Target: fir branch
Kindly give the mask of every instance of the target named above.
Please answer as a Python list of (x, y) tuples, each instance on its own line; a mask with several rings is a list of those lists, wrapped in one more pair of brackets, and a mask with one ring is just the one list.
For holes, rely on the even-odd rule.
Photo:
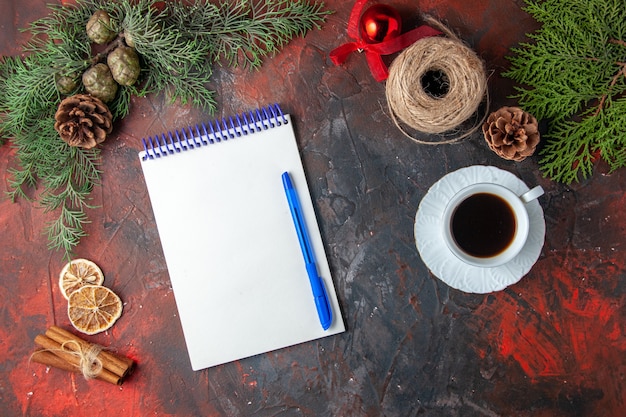
[(55, 120), (50, 117), (41, 119), (31, 125), (31, 130), (17, 137), (14, 141), (22, 170), (12, 170), (11, 191), (8, 195), (14, 200), (19, 197), (26, 197), (25, 188), (33, 187), (41, 180), (45, 189), (38, 201), (45, 212), (60, 210), (58, 219), (46, 226), (50, 249), (61, 250), (69, 257), (73, 248), (85, 234), (82, 229), (83, 225), (88, 222), (85, 210), (94, 207), (89, 203), (93, 187), (99, 183), (100, 176), (99, 165), (99, 150), (95, 149), (87, 150), (70, 146), (60, 140), (53, 126)]
[(143, 96), (146, 94), (142, 91), (138, 90), (136, 86), (120, 86), (116, 98), (110, 103), (109, 107), (112, 113), (114, 120), (121, 119), (125, 118), (130, 112), (131, 103), (131, 99), (133, 95), (138, 96)]
[(51, 250), (63, 249), (66, 258), (71, 259), (71, 255), (73, 250), (78, 244), (83, 237), (88, 236), (84, 229), (84, 225), (90, 223), (86, 214), (82, 209), (74, 209), (63, 204), (60, 211), (60, 215), (56, 220), (51, 222), (46, 226), (46, 230), (49, 242), (48, 247)]
[(595, 161), (599, 153), (608, 164), (611, 170), (626, 166), (626, 137), (623, 133), (626, 129), (626, 99), (620, 99), (611, 103), (597, 115), (594, 111), (577, 121), (569, 120), (552, 127), (553, 135), (568, 139), (559, 141), (552, 140), (545, 147), (541, 161), (544, 170), (551, 177), (567, 184), (578, 180), (578, 176), (588, 177), (592, 174)]
[(6, 101), (7, 80), (14, 71), (15, 58), (0, 56), (0, 147), (10, 136), (5, 125), (8, 114), (7, 114), (10, 110)]
[(601, 119), (604, 123), (595, 134), (602, 138), (597, 143), (595, 148), (602, 156), (604, 160), (608, 163), (610, 170), (614, 171), (619, 168), (626, 167), (626, 133), (626, 116), (626, 98), (622, 97), (608, 103), (602, 111), (603, 113)]
[(55, 82), (56, 71), (47, 65), (48, 61), (46, 57), (38, 55), (31, 55), (23, 60), (13, 59), (13, 70), (8, 79), (4, 89), (3, 107), (11, 110), (6, 112), (2, 127), (8, 132), (13, 133), (24, 131), (30, 121), (49, 115), (50, 102), (56, 102), (58, 98)]
[[(92, 153), (92, 150), (84, 150), (73, 147), (69, 147), (65, 160), (60, 162), (58, 169), (43, 179), (46, 190), (43, 194), (40, 200), (41, 205), (48, 211), (55, 210), (66, 202), (77, 208), (92, 208), (88, 203), (90, 193), (94, 187), (99, 181), (99, 172), (93, 162), (92, 155), (85, 155), (86, 152)], [(80, 165), (84, 161), (87, 165)]]
[(528, 35), (532, 42), (522, 44), (516, 48), (512, 48), (511, 69), (503, 74), (518, 83), (515, 97), (523, 107), (538, 118), (549, 120), (549, 128), (544, 137), (548, 142), (543, 149), (541, 163), (544, 174), (555, 180), (569, 183), (591, 176), (597, 154), (607, 161), (612, 170), (625, 166), (624, 129), (626, 125), (626, 116), (621, 99), (626, 93), (626, 10), (622, 0), (527, 0), (525, 10), (543, 25), (541, 29)]
[(203, 87), (209, 82), (211, 74), (210, 68), (203, 76), (187, 77), (189, 68), (181, 67), (176, 71), (172, 72), (164, 70), (156, 73), (159, 74), (147, 80), (146, 85), (154, 86), (154, 89), (163, 90), (167, 93), (168, 99), (172, 103), (178, 100), (184, 105), (191, 102), (194, 106), (202, 108), (215, 109), (215, 102), (213, 92)]
[(588, 176), (592, 174), (594, 161), (593, 144), (587, 140), (588, 135), (592, 133), (597, 124), (598, 118), (589, 117), (583, 122), (576, 122), (569, 120), (560, 122), (552, 126), (553, 135), (558, 135), (568, 139), (563, 141), (558, 141), (552, 140), (548, 142), (542, 152), (542, 156), (541, 163), (544, 171), (549, 177), (565, 183), (570, 183), (577, 180), (579, 175)]
[[(323, 10), (323, 3), (311, 3), (300, 0), (241, 1), (234, 4), (221, 3), (219, 7), (200, 0), (196, 0), (186, 13), (170, 13), (176, 18), (171, 22), (189, 36), (198, 36), (204, 43), (212, 46), (211, 59), (218, 62), (222, 57), (232, 66), (242, 65), (257, 68), (261, 65), (264, 57), (274, 54), (292, 38), (303, 35), (310, 29), (318, 28), (330, 12)], [(168, 7), (175, 8), (176, 2), (168, 3)]]
[(85, 25), (91, 15), (97, 7), (101, 7), (105, 2), (79, 2), (74, 5), (65, 6), (52, 4), (48, 5), (50, 11), (48, 15), (37, 20), (31, 23), (27, 29), (34, 37), (33, 43), (25, 48), (28, 51), (32, 51), (37, 52), (42, 45), (46, 48), (49, 40), (55, 40), (56, 44), (72, 46), (76, 50), (82, 52), (86, 56), (90, 55), (91, 49), (89, 40), (85, 31)]
[(41, 119), (29, 122), (29, 127), (13, 137), (13, 146), (17, 148), (17, 159), (21, 169), (12, 169), (9, 173), (13, 176), (9, 181), (11, 189), (8, 193), (9, 197), (14, 200), (19, 197), (26, 197), (25, 189), (34, 188), (42, 176), (48, 175), (57, 164), (56, 156), (53, 152), (54, 148), (54, 143), (51, 139), (57, 135), (49, 118), (42, 117)]
[(176, 27), (167, 26), (163, 20), (158, 18), (163, 14), (152, 13), (145, 16), (139, 16), (129, 13), (124, 18), (122, 25), (125, 31), (125, 36), (130, 36), (136, 50), (147, 62), (156, 62), (172, 71), (176, 71), (179, 66), (189, 67), (200, 66), (205, 63), (209, 46), (196, 41), (195, 37), (185, 38)]
[(56, 137), (57, 134), (53, 127), (52, 115), (49, 117), (43, 117), (33, 120), (29, 120), (27, 126), (23, 131), (17, 132), (13, 136), (12, 146), (16, 148), (16, 155), (20, 168), (18, 169), (13, 168), (9, 170), (9, 181), (10, 189), (6, 194), (14, 201), (18, 198), (24, 198), (28, 199), (26, 189), (35, 188), (40, 178), (48, 174), (47, 168), (56, 166), (58, 162), (53, 152), (54, 142), (49, 139)]

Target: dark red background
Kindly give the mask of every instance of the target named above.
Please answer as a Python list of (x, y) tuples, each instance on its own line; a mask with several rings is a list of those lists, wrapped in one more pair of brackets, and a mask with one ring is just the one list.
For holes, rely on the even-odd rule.
[[(69, 328), (65, 301), (58, 289), (58, 274), (64, 263), (60, 254), (49, 252), (43, 226), (57, 214), (45, 214), (33, 201), (0, 199), (0, 413), (5, 416), (277, 416), (623, 416), (626, 360), (625, 314), (625, 170), (610, 174), (601, 163), (592, 178), (566, 187), (541, 176), (535, 156), (520, 163), (504, 161), (491, 152), (479, 135), (454, 146), (420, 147), (402, 136), (387, 115), (384, 84), (373, 81), (362, 55), (353, 54), (341, 68), (330, 63), (329, 52), (344, 42), (352, 2), (329, 0), (325, 5), (334, 12), (320, 30), (292, 42), (257, 71), (216, 67), (212, 85), (219, 103), (217, 114), (209, 115), (189, 107), (168, 104), (162, 95), (134, 100), (130, 117), (119, 123), (102, 150), (103, 184), (93, 192), (96, 208), (90, 211), (89, 235), (77, 249), (77, 255), (94, 260), (105, 270), (106, 282), (124, 300), (124, 314), (110, 331), (87, 339), (110, 347), (137, 360), (138, 370), (120, 388), (28, 362), (35, 336), (53, 324)], [(204, 370), (191, 372), (171, 288), (137, 155), (142, 136), (262, 106), (276, 101), (294, 117), (299, 143), (348, 331), (343, 334)], [(412, 235), (416, 209), (429, 187), (446, 173), (474, 164), (494, 165), (513, 172), (530, 185), (541, 184), (547, 192), (540, 200), (546, 216), (546, 243), (537, 264), (523, 280), (501, 292), (485, 295), (467, 294), (450, 288), (429, 273), (419, 256)], [(537, 24), (521, 10), (522, 0), (390, 1), (401, 13), (406, 28), (419, 24), (419, 13), (429, 13), (444, 20), (483, 57), (489, 70), (492, 108), (511, 103), (512, 84), (498, 75), (508, 66), (504, 56)], [(4, 0), (0, 17), (0, 53), (18, 55), (28, 35), (17, 30), (47, 13), (43, 0)], [(7, 143), (0, 148), (0, 193), (9, 190), (8, 168), (16, 167), (14, 150)]]

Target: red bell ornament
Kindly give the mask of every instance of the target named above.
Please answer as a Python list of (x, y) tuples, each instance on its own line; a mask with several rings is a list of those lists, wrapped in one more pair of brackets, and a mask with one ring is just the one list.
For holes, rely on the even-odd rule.
[(401, 31), (401, 18), (398, 12), (390, 6), (382, 4), (377, 4), (368, 8), (363, 14), (360, 19), (360, 30), (361, 38), (367, 43), (373, 44), (387, 41), (400, 35)]

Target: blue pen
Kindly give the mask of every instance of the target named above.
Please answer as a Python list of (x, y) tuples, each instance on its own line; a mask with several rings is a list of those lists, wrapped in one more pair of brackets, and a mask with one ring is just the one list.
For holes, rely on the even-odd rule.
[(323, 329), (327, 330), (330, 326), (332, 322), (332, 313), (327, 292), (323, 281), (319, 275), (316, 267), (315, 260), (299, 199), (296, 191), (292, 184), (289, 172), (282, 173), (283, 184), (296, 230), (304, 258), (306, 270), (309, 277), (316, 306), (321, 324)]

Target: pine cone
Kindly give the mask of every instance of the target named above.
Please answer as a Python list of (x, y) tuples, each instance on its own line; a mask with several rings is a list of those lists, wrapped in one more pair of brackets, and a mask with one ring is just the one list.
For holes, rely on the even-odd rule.
[(60, 135), (63, 140), (71, 146), (75, 146), (90, 149), (103, 142), (112, 130), (112, 114), (106, 105), (99, 99), (88, 95), (78, 94), (66, 98), (61, 102), (55, 115), (55, 129)]
[(98, 44), (104, 44), (114, 39), (117, 33), (111, 29), (114, 25), (108, 13), (103, 10), (98, 10), (91, 16), (86, 25), (86, 32), (89, 39)]
[(492, 150), (501, 157), (508, 160), (521, 161), (533, 154), (540, 140), (537, 118), (517, 107), (503, 107), (490, 114), (488, 118), (482, 127), (485, 139)]
[(111, 102), (115, 97), (119, 86), (114, 79), (108, 66), (103, 63), (99, 63), (84, 72), (82, 76), (82, 80), (86, 91), (93, 96), (98, 98), (104, 102)]
[(78, 78), (75, 73), (67, 75), (56, 74), (55, 79), (57, 89), (61, 94), (65, 95), (69, 95), (75, 90), (78, 85)]
[(129, 86), (136, 82), (140, 74), (141, 68), (140, 69), (139, 57), (133, 48), (125, 46), (119, 46), (108, 55), (107, 60), (107, 64), (115, 81), (120, 85)]

